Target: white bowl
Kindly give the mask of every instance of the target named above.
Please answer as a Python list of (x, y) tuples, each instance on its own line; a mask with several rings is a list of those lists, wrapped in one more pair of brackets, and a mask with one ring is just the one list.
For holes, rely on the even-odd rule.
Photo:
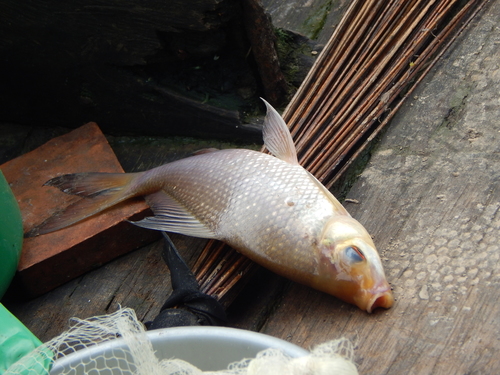
[[(207, 327), (176, 327), (149, 331), (146, 333), (152, 344), (158, 359), (170, 359), (175, 358), (184, 360), (205, 371), (216, 371), (226, 369), (228, 364), (247, 358), (253, 358), (259, 352), (268, 348), (277, 348), (292, 357), (298, 357), (310, 354), (307, 350), (283, 340), (265, 334), (232, 328), (220, 327)], [(126, 343), (121, 339), (117, 339), (75, 352), (55, 362), (50, 374), (55, 375), (60, 374), (70, 368), (75, 369), (74, 374), (84, 374), (93, 369), (111, 368), (111, 372), (105, 372), (109, 374), (122, 374), (132, 373), (133, 369), (127, 368), (126, 361), (115, 360), (106, 362), (104, 358), (117, 357), (125, 358), (124, 353), (117, 349), (124, 348)], [(91, 359), (101, 355), (101, 360), (96, 362)], [(81, 364), (85, 363), (85, 367)]]

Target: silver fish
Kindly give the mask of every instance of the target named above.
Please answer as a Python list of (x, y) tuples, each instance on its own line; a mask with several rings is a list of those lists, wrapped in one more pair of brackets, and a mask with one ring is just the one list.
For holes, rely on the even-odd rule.
[(289, 130), (280, 115), (266, 101), (267, 111), (263, 132), (265, 146), (274, 156), (246, 149), (217, 150), (179, 160), (144, 172), (127, 174), (85, 173), (64, 175), (49, 180), (46, 185), (54, 186), (66, 193), (87, 197), (72, 205), (60, 215), (50, 218), (29, 234), (38, 235), (64, 228), (132, 197), (144, 196), (155, 215), (133, 223), (141, 227), (199, 237), (222, 240), (257, 263), (287, 278), (331, 294), (370, 312), (377, 307), (390, 308), (393, 303), (393, 297), (373, 241), (363, 226), (351, 216), (333, 195), (313, 176), (298, 164), (296, 152)]

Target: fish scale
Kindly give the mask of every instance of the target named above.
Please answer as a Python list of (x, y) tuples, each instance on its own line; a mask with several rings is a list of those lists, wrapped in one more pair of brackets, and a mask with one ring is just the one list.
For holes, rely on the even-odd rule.
[(268, 110), (263, 128), (264, 144), (274, 156), (250, 150), (234, 149), (207, 152), (161, 166), (145, 172), (130, 174), (108, 174), (90, 173), (63, 175), (49, 180), (46, 185), (54, 186), (67, 193), (87, 197), (72, 205), (59, 215), (50, 218), (29, 234), (38, 235), (64, 228), (135, 196), (144, 196), (155, 215), (133, 223), (146, 228), (222, 240), (261, 265), (283, 276), (331, 294), (370, 312), (377, 307), (390, 307), (394, 301), (382, 267), (381, 261), (371, 237), (363, 226), (349, 215), (345, 209), (327, 189), (298, 163), (295, 147), (287, 127), (280, 115), (266, 102)]
[(220, 150), (211, 153), (184, 159), (162, 166), (147, 172), (141, 179), (161, 178), (163, 191), (178, 201), (201, 222), (208, 226), (214, 233), (216, 238), (226, 242), (252, 259), (266, 263), (267, 267), (273, 269), (277, 266), (289, 276), (296, 273), (317, 274), (317, 255), (311, 252), (311, 243), (318, 235), (316, 228), (322, 228), (328, 218), (336, 213), (330, 201), (324, 197), (302, 167), (289, 164), (270, 155), (250, 150)]

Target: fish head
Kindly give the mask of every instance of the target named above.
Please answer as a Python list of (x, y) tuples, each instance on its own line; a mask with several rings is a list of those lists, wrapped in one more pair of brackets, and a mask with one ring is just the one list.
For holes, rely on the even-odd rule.
[(390, 286), (386, 279), (379, 255), (370, 236), (364, 227), (357, 221), (351, 217), (342, 215), (330, 219), (325, 226), (318, 243), (319, 257), (319, 265), (318, 276), (314, 287), (333, 295), (370, 313), (377, 307), (390, 308), (394, 301)]

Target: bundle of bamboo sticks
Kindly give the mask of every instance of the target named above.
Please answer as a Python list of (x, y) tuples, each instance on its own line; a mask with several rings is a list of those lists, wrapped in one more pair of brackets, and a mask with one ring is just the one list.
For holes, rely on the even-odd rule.
[[(405, 100), (464, 28), (483, 7), (488, 0), (353, 0), (351, 4), (303, 83), (283, 113), (283, 117), (289, 126), (296, 145), (300, 163), (327, 187), (331, 187), (390, 120)], [(220, 299), (245, 275), (254, 268), (252, 262), (220, 242), (209, 241), (194, 268), (202, 290)]]
[(356, 157), (389, 121), (403, 102), (463, 29), (487, 1), (477, 0), (462, 1), (456, 0), (396, 0), (378, 1), (354, 0), (304, 82), (286, 109), (283, 115), (290, 128), (297, 147), (301, 164), (330, 188)]

